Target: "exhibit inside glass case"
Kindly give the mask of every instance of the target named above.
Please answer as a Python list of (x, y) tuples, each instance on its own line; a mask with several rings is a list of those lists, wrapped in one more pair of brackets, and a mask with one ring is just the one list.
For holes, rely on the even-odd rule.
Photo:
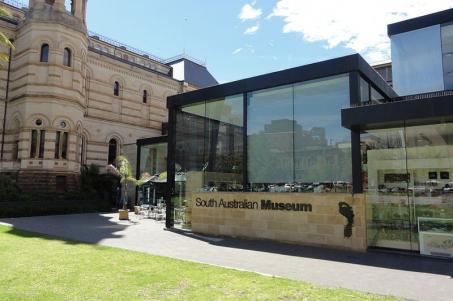
[[(404, 126), (386, 129), (370, 130), (361, 136), (364, 189), (367, 197), (368, 215), (368, 245), (417, 251), (423, 247), (418, 229), (418, 221), (422, 218), (439, 218), (447, 222), (453, 222), (453, 123), (442, 123), (429, 125), (413, 126)], [(453, 236), (453, 228), (447, 226), (446, 231)]]

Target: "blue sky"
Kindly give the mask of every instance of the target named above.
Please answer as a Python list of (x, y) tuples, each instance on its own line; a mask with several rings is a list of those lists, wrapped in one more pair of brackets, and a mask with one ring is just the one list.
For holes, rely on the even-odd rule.
[(362, 54), (371, 64), (390, 60), (389, 44), (386, 34), (386, 24), (416, 16), (453, 7), (451, 0), (391, 0), (372, 1), (362, 0), (335, 1), (331, 0), (319, 0), (315, 2), (306, 0), (233, 0), (223, 1), (201, 0), (136, 0), (130, 1), (108, 0), (90, 0), (88, 4), (88, 28), (93, 31), (164, 58), (172, 57), (183, 52), (207, 62), (208, 69), (221, 82), (226, 82), (358, 52)]

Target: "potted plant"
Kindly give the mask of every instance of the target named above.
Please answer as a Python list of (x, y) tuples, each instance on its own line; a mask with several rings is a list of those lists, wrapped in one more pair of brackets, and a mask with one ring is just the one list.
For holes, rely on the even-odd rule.
[(119, 209), (119, 220), (129, 220), (129, 212), (127, 207), (128, 201), (128, 197), (127, 193), (128, 189), (128, 185), (136, 186), (140, 186), (149, 181), (152, 177), (147, 173), (143, 173), (139, 179), (134, 178), (132, 172), (132, 167), (128, 160), (126, 156), (117, 156), (116, 162), (117, 166), (111, 165), (107, 165), (107, 171), (119, 177), (121, 185), (122, 191), (121, 199), (122, 205), (122, 209)]

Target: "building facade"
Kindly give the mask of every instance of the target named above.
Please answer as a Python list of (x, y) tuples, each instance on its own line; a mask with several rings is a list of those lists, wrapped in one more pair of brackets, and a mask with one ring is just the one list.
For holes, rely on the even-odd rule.
[(351, 249), (364, 251), (370, 248), (396, 249), (432, 256), (453, 257), (453, 88), (452, 84), (453, 50), (453, 8), (441, 12), (389, 25), (388, 31), (392, 44), (392, 63), (371, 68), (360, 55), (348, 56), (176, 95), (168, 97), (169, 119), (168, 156), (167, 170), (170, 190), (167, 197), (167, 227), (182, 226), (199, 233), (275, 240), (301, 244)]
[[(0, 71), (0, 115), (1, 149), (0, 172), (8, 174), (15, 178), (22, 188), (29, 190), (51, 190), (66, 191), (76, 189), (81, 166), (95, 163), (102, 168), (113, 162), (121, 152), (135, 159), (135, 143), (137, 139), (162, 135), (168, 116), (165, 104), (168, 96), (217, 83), (201, 62), (185, 57), (164, 60), (144, 52), (122, 44), (88, 31), (86, 21), (87, 0), (72, 0), (70, 7), (62, 0), (30, 0), (28, 7), (12, 1), (0, 1), (13, 15), (0, 18), (0, 30), (13, 40), (16, 48), (11, 54), (10, 64), (5, 64)], [(177, 66), (177, 77), (173, 73), (173, 66)], [(184, 70), (184, 65), (190, 66), (190, 70)]]

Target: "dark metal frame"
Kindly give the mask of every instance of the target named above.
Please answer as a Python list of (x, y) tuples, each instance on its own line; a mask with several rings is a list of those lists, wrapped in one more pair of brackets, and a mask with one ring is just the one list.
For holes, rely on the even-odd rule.
[(453, 95), (447, 95), (428, 98), (390, 102), (374, 105), (346, 108), (342, 109), (342, 126), (350, 129), (359, 128), (363, 130), (377, 128), (385, 128), (392, 127), (400, 123), (404, 120), (407, 125), (416, 125), (421, 123), (438, 122), (446, 121), (451, 119), (453, 115)]
[[(330, 60), (267, 74), (211, 87), (173, 96), (167, 98), (167, 107), (169, 111), (169, 125), (168, 146), (167, 165), (168, 179), (167, 211), (166, 228), (174, 227), (173, 212), (171, 198), (174, 192), (175, 167), (176, 127), (176, 117), (181, 108), (186, 105), (242, 94), (243, 98), (244, 120), (244, 141), (243, 146), (244, 158), (243, 163), (244, 183), (247, 184), (247, 117), (248, 113), (247, 96), (249, 92), (271, 88), (343, 74), (349, 74), (350, 90), (350, 107), (357, 106), (360, 102), (360, 77), (364, 79), (373, 87), (386, 98), (393, 98), (398, 96), (379, 74), (359, 55), (355, 54)], [(353, 127), (351, 132), (353, 188), (354, 193), (362, 193), (360, 138), (360, 127)]]
[(453, 8), (446, 10), (427, 15), (422, 16), (399, 22), (388, 25), (387, 31), (389, 36), (411, 31), (431, 26), (451, 22), (453, 21)]

